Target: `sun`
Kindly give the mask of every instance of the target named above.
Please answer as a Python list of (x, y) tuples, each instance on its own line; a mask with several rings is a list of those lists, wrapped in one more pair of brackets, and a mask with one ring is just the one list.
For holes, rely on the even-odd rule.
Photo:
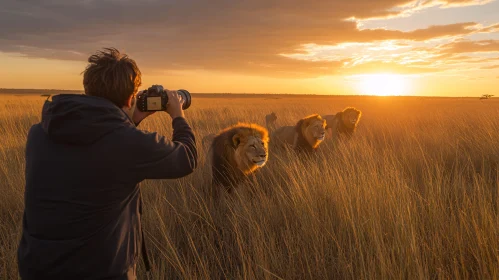
[(359, 90), (362, 94), (369, 95), (386, 96), (401, 95), (405, 95), (409, 92), (410, 88), (410, 83), (409, 79), (405, 76), (397, 74), (385, 73), (380, 73), (378, 74), (372, 74), (358, 75), (357, 77), (359, 78), (357, 84)]

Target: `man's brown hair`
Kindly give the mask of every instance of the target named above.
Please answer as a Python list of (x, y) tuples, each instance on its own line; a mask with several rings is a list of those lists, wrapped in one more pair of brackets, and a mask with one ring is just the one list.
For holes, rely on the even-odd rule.
[(86, 95), (103, 97), (111, 101), (120, 108), (126, 105), (130, 96), (136, 94), (141, 83), (141, 73), (134, 60), (114, 48), (106, 48), (102, 51), (99, 51), (88, 58), (89, 65), (85, 68), (83, 83)]

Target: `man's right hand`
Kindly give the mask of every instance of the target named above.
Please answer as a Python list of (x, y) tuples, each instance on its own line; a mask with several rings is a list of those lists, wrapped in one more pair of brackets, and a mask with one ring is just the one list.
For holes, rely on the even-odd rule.
[(184, 117), (184, 113), (182, 107), (184, 103), (184, 101), (180, 95), (175, 91), (167, 90), (168, 101), (166, 109), (166, 112), (171, 116), (172, 120), (178, 117)]

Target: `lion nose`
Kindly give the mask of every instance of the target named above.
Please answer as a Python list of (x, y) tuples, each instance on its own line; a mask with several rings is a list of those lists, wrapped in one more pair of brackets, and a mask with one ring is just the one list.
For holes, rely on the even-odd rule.
[(267, 157), (267, 153), (264, 153), (259, 156), (264, 158)]

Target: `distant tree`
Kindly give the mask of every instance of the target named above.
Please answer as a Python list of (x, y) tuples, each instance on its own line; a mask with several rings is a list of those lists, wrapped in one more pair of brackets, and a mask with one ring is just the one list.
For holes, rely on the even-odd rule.
[(495, 95), (485, 94), (481, 96), (480, 99), (488, 99), (494, 96)]

